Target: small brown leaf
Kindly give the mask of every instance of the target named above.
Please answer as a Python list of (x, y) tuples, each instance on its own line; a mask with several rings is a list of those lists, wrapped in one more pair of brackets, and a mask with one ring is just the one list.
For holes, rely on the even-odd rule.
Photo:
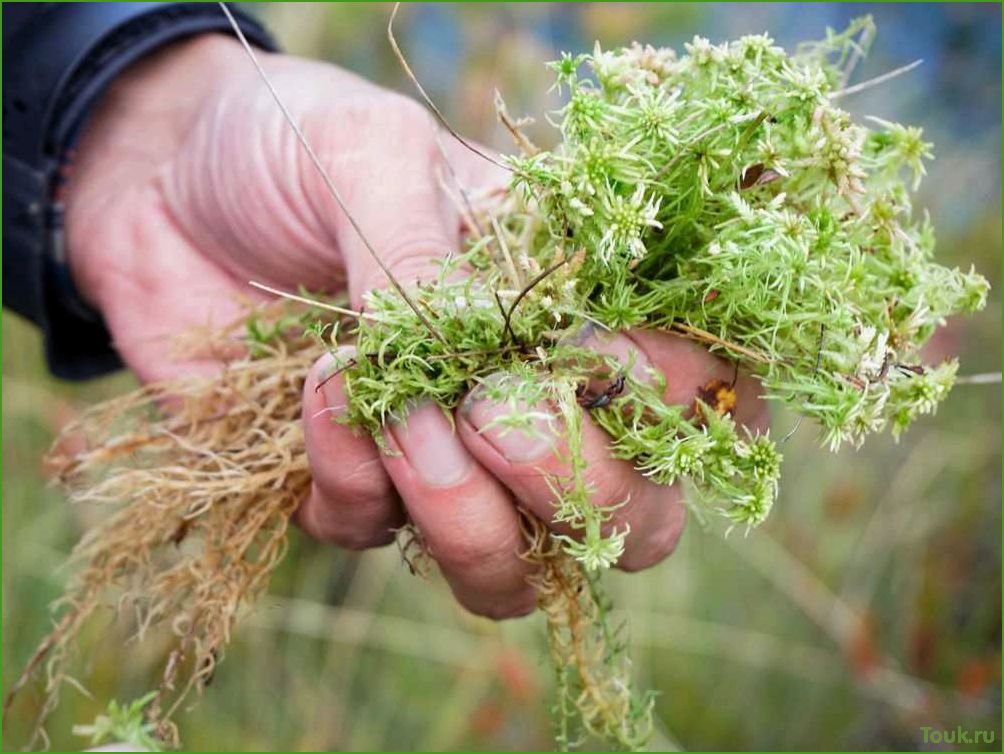
[[(737, 401), (737, 396), (733, 386), (723, 380), (715, 378), (710, 381), (697, 392), (699, 400), (714, 410), (718, 415), (733, 414)], [(695, 412), (700, 411), (700, 404), (695, 402)]]
[(765, 167), (762, 163), (758, 163), (749, 166), (743, 170), (740, 180), (740, 190), (746, 190), (756, 185), (757, 181), (764, 171)]
[(766, 167), (761, 163), (757, 163), (746, 168), (742, 173), (739, 184), (740, 190), (746, 190), (775, 181), (783, 177), (781, 173), (771, 168)]

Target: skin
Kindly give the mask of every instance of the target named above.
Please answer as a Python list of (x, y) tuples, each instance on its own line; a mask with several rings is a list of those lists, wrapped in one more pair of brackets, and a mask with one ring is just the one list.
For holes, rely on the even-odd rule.
[[(179, 361), (171, 356), (169, 341), (181, 332), (235, 321), (261, 295), (247, 285), (249, 279), (291, 290), (306, 282), (312, 290), (347, 291), (356, 307), (366, 291), (388, 283), (330, 196), (237, 42), (222, 36), (205, 36), (174, 45), (140, 63), (116, 81), (89, 120), (77, 150), (65, 194), (71, 267), (82, 297), (103, 314), (123, 360), (144, 382), (220, 369), (210, 354)], [(519, 527), (517, 505), (549, 521), (553, 502), (546, 474), (562, 471), (560, 427), (544, 422), (552, 438), (481, 431), (499, 409), (476, 393), (468, 396), (451, 422), (432, 404), (417, 407), (405, 423), (386, 427), (386, 439), (399, 455), (382, 455), (370, 438), (358, 436), (330, 416), (345, 407), (344, 383), (337, 376), (315, 391), (332, 366), (328, 355), (312, 368), (303, 393), (303, 420), (314, 488), (297, 513), (300, 526), (318, 540), (353, 549), (383, 546), (409, 517), (415, 524), (461, 605), (475, 613), (499, 619), (529, 613), (534, 605)], [(437, 181), (447, 158), (469, 191), (505, 185), (505, 174), (445, 136), (438, 147), (439, 128), (421, 105), (327, 64), (260, 52), (264, 66), (376, 249), (405, 286), (432, 275), (431, 262), (462, 242), (463, 223)], [(597, 506), (625, 503), (613, 514), (611, 526), (632, 528), (619, 566), (629, 571), (649, 567), (673, 552), (686, 518), (679, 489), (655, 486), (624, 461), (609, 458), (606, 434), (587, 418), (584, 448)], [(583, 342), (662, 372), (667, 378), (666, 400), (689, 404), (699, 388), (713, 378), (732, 380), (732, 367), (696, 345), (669, 334), (650, 332), (605, 333), (586, 331)], [(764, 411), (752, 381), (738, 381), (738, 419), (761, 424)]]

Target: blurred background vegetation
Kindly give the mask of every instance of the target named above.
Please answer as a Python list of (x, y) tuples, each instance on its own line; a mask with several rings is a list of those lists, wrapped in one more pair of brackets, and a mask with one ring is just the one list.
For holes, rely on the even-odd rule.
[[(691, 524), (677, 555), (647, 573), (614, 577), (613, 592), (630, 623), (635, 666), (644, 683), (659, 691), (654, 749), (925, 749), (921, 727), (989, 729), (1001, 740), (1001, 397), (999, 385), (957, 387), (937, 416), (920, 422), (899, 444), (877, 437), (859, 452), (825, 453), (806, 424), (786, 446), (782, 496), (768, 525), (747, 537)], [(788, 48), (866, 12), (876, 15), (879, 37), (857, 81), (923, 57), (925, 65), (894, 82), (846, 100), (853, 111), (923, 125), (938, 155), (917, 204), (929, 210), (939, 231), (941, 260), (979, 270), (994, 285), (988, 309), (974, 318), (950, 323), (933, 345), (931, 358), (959, 354), (964, 375), (1001, 370), (1001, 10), (998, 4), (415, 4), (402, 10), (398, 36), (421, 80), (459, 129), (503, 150), (509, 145), (494, 120), (491, 92), (498, 87), (513, 113), (543, 114), (559, 105), (542, 64), (565, 51), (639, 41), (679, 47), (697, 32), (714, 40), (767, 31)], [(316, 545), (298, 534), (268, 596), (246, 621), (204, 701), (179, 719), (186, 748), (236, 750), (365, 749), (548, 749), (551, 687), (539, 616), (498, 625), (463, 614), (437, 576), (424, 584), (409, 574), (393, 547), (358, 555)], [(3, 318), (3, 685), (6, 690), (49, 625), (47, 608), (68, 576), (60, 564), (95, 511), (72, 509), (47, 485), (41, 459), (55, 432), (83, 406), (129, 388), (132, 379), (122, 375), (81, 385), (59, 384), (46, 374), (37, 333), (10, 314)], [(262, 4), (258, 10), (290, 52), (327, 59), (410, 94), (385, 41), (387, 4)], [(132, 699), (149, 689), (163, 646), (131, 644), (110, 616), (90, 634), (78, 675), (95, 699), (68, 688), (49, 728), (55, 749), (82, 748), (70, 726), (92, 720), (110, 698)], [(23, 744), (34, 698), (29, 693), (4, 731), (4, 749)], [(534, 135), (546, 145), (555, 139), (541, 116)], [(776, 412), (774, 433), (786, 434), (793, 417)]]

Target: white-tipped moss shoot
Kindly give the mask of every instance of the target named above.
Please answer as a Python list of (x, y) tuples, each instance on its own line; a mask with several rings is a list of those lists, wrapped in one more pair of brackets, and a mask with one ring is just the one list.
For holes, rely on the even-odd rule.
[[(170, 716), (189, 689), (205, 686), (222, 654), (238, 609), (259, 595), (283, 550), (286, 524), (311, 483), (299, 420), (299, 394), (308, 366), (325, 350), (352, 343), (358, 356), (343, 365), (349, 406), (342, 420), (381, 441), (383, 425), (422, 399), (452, 410), (476, 387), (514, 408), (495, 422), (514, 429), (532, 426), (521, 407), (550, 401), (567, 437), (569, 478), (551, 480), (557, 518), (579, 536), (554, 537), (541, 521), (526, 519), (527, 558), (540, 566), (533, 580), (546, 621), (559, 693), (555, 704), (559, 745), (570, 748), (589, 734), (621, 749), (643, 747), (651, 728), (651, 697), (632, 690), (629, 659), (600, 582), (602, 571), (617, 562), (629, 532), (605, 527), (610, 512), (591, 505), (579, 434), (586, 413), (609, 433), (611, 450), (658, 484), (689, 483), (695, 508), (723, 513), (730, 524), (747, 530), (766, 520), (777, 495), (782, 458), (774, 439), (737, 426), (732, 417), (736, 396), (727, 382), (706, 386), (692, 406), (666, 405), (659, 387), (633, 377), (630, 366), (588, 351), (574, 337), (584, 327), (666, 329), (696, 340), (762, 382), (764, 396), (819, 424), (822, 443), (833, 450), (885, 429), (898, 436), (917, 416), (934, 412), (954, 381), (957, 363), (923, 364), (921, 348), (949, 315), (981, 309), (989, 286), (981, 276), (935, 264), (932, 224), (911, 205), (931, 150), (918, 129), (874, 119), (858, 123), (841, 107), (846, 79), (873, 27), (866, 18), (790, 55), (761, 34), (718, 45), (697, 37), (678, 53), (642, 45), (570, 56), (550, 64), (567, 103), (555, 117), (558, 146), (546, 152), (532, 146), (505, 117), (523, 153), (509, 157), (510, 191), (491, 209), (464, 207), (485, 233), (442, 263), (443, 275), (407, 293), (392, 289), (369, 293), (364, 314), (261, 312), (246, 327), (251, 349), (219, 379), (152, 387), (87, 414), (79, 425), (93, 438), (86, 450), (56, 457), (60, 475), (80, 499), (117, 499), (123, 508), (83, 541), (77, 553), (84, 565), (28, 671), (41, 667), (48, 653), (49, 710), (72, 642), (99, 601), (114, 599), (136, 611), (142, 632), (158, 622), (173, 627), (178, 637), (153, 708), (157, 735), (171, 742)], [(151, 419), (152, 409), (164, 395), (188, 395), (179, 413)], [(596, 377), (615, 387), (600, 393), (583, 390)]]

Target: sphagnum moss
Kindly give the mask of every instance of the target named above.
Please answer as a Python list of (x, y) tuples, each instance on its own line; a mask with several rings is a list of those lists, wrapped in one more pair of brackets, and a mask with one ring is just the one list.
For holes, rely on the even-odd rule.
[[(398, 289), (370, 293), (365, 317), (290, 329), (288, 320), (252, 320), (252, 357), (232, 365), (226, 380), (149, 390), (132, 405), (147, 406), (165, 392), (190, 396), (180, 414), (146, 423), (141, 434), (123, 435), (101, 408), (84, 421), (97, 432), (98, 444), (61, 462), (64, 480), (85, 484), (77, 497), (122, 499), (125, 510), (86, 538), (81, 550), (87, 565), (71, 592), (57, 629), (34, 664), (54, 646), (60, 660), (98, 596), (125, 593), (136, 605), (141, 627), (168, 621), (180, 637), (152, 711), (168, 734), (170, 714), (161, 711), (183, 659), (196, 688), (210, 677), (239, 608), (262, 588), (293, 505), (309, 483), (295, 409), (307, 363), (331, 344), (354, 344), (357, 355), (343, 364), (349, 408), (343, 420), (380, 440), (385, 421), (404, 418), (415, 401), (431, 399), (450, 411), (474, 388), (513, 408), (496, 421), (504, 428), (529, 428), (525, 406), (551, 403), (567, 437), (569, 478), (553, 479), (556, 519), (569, 524), (579, 537), (550, 535), (542, 522), (527, 517), (528, 559), (540, 565), (533, 580), (547, 623), (557, 682), (558, 743), (568, 748), (590, 734), (622, 748), (641, 748), (649, 735), (651, 698), (633, 691), (626, 648), (600, 584), (600, 572), (616, 563), (629, 532), (605, 527), (611, 512), (591, 505), (580, 449), (584, 385), (592, 379), (618, 387), (588, 402), (588, 416), (610, 434), (612, 452), (661, 485), (686, 481), (695, 491), (691, 505), (714, 509), (745, 529), (763, 522), (776, 498), (782, 458), (773, 439), (738, 427), (730, 414), (736, 397), (727, 383), (706, 386), (693, 407), (664, 404), (659, 382), (636, 380), (629, 367), (576, 345), (581, 327), (658, 329), (698, 340), (762, 382), (765, 397), (819, 423), (823, 443), (832, 450), (888, 428), (897, 436), (918, 416), (933, 412), (953, 384), (957, 363), (924, 366), (920, 350), (948, 315), (981, 309), (989, 286), (981, 276), (936, 265), (931, 222), (912, 211), (911, 201), (932, 151), (918, 129), (874, 119), (858, 124), (838, 106), (847, 75), (872, 27), (866, 18), (790, 56), (762, 34), (719, 45), (695, 37), (682, 54), (641, 45), (562, 58), (550, 65), (568, 102), (554, 119), (561, 138), (555, 150), (539, 151), (505, 118), (523, 152), (505, 160), (513, 173), (509, 193), (490, 209), (465, 207), (479, 231), (464, 252), (443, 261), (441, 276), (403, 296)], [(158, 570), (151, 555), (177, 543), (180, 520), (199, 544)], [(89, 479), (91, 470), (143, 447), (142, 466), (116, 467), (100, 482)], [(147, 528), (145, 538), (122, 542), (137, 512)], [(58, 689), (61, 665), (50, 664), (50, 692)]]

